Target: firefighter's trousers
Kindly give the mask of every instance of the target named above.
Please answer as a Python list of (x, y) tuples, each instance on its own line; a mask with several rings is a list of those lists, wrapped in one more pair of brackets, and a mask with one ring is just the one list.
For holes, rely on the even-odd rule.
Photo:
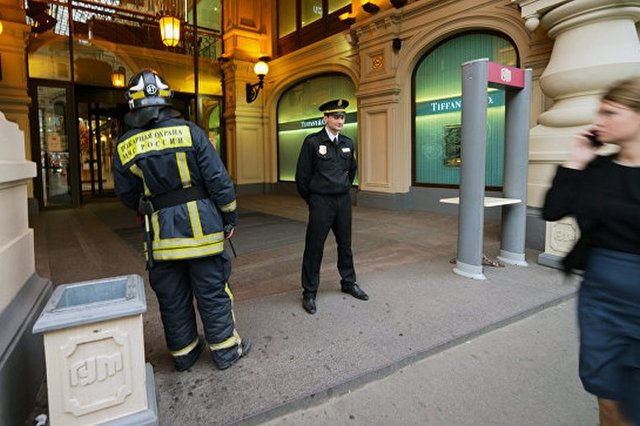
[(241, 341), (235, 330), (232, 295), (227, 285), (231, 270), (231, 261), (225, 252), (217, 255), (193, 259), (158, 261), (149, 272), (150, 283), (158, 298), (168, 349), (173, 352), (180, 351), (194, 342), (197, 338), (197, 327), (193, 299), (195, 297), (203, 326), (204, 334), (210, 348), (218, 346), (216, 356), (226, 360), (231, 360), (237, 358), (237, 345)]

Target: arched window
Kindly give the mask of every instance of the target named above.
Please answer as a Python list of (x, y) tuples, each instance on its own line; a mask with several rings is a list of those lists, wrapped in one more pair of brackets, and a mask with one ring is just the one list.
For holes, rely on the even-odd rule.
[(307, 135), (319, 131), (324, 125), (322, 121), (323, 115), (318, 109), (319, 106), (329, 100), (341, 98), (349, 101), (344, 127), (342, 133), (352, 139), (357, 146), (357, 121), (355, 89), (355, 85), (349, 77), (342, 75), (332, 74), (310, 78), (299, 82), (287, 90), (280, 99), (278, 106), (278, 180), (283, 181), (294, 181), (296, 165), (302, 142)]
[[(428, 52), (419, 63), (414, 73), (413, 83), (414, 93), (414, 118), (413, 185), (425, 186), (458, 187), (460, 177), (461, 101), (461, 64), (468, 61), (483, 58), (509, 66), (517, 66), (518, 56), (513, 44), (505, 38), (495, 33), (467, 33), (447, 39)], [(489, 89), (486, 171), (486, 187), (491, 188), (499, 188), (503, 185), (504, 157), (504, 128), (505, 94), (503, 90)]]

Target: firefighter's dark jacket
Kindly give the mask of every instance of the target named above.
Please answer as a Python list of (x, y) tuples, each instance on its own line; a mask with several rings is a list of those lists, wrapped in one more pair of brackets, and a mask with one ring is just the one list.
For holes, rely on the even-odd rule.
[(295, 178), (298, 192), (307, 203), (311, 194), (341, 194), (346, 193), (350, 190), (356, 175), (357, 167), (355, 145), (349, 137), (340, 134), (337, 144), (331, 141), (324, 128), (318, 132), (307, 136), (302, 145), (298, 159)]
[(125, 133), (119, 141), (114, 153), (114, 174), (116, 194), (128, 208), (137, 209), (141, 194), (151, 197), (182, 188), (203, 184), (210, 197), (155, 211), (151, 216), (153, 256), (155, 260), (171, 260), (195, 258), (218, 254), (224, 250), (224, 226), (228, 224), (235, 225), (237, 220), (235, 191), (223, 163), (202, 129), (190, 122), (161, 113), (159, 118), (145, 124), (144, 128), (135, 128)]

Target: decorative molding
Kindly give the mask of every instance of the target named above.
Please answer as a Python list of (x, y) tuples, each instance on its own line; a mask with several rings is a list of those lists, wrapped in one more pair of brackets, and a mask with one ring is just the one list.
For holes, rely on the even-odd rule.
[(371, 64), (371, 70), (376, 71), (380, 71), (384, 70), (385, 66), (384, 59), (384, 55), (380, 54), (370, 56)]

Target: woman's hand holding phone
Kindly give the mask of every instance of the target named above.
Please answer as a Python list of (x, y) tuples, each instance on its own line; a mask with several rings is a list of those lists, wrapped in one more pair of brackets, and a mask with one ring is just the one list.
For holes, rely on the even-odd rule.
[(596, 150), (604, 144), (598, 140), (597, 135), (593, 130), (588, 129), (576, 135), (571, 144), (571, 155), (563, 164), (564, 167), (573, 169), (582, 170), (586, 167), (588, 163), (594, 159), (597, 155)]

